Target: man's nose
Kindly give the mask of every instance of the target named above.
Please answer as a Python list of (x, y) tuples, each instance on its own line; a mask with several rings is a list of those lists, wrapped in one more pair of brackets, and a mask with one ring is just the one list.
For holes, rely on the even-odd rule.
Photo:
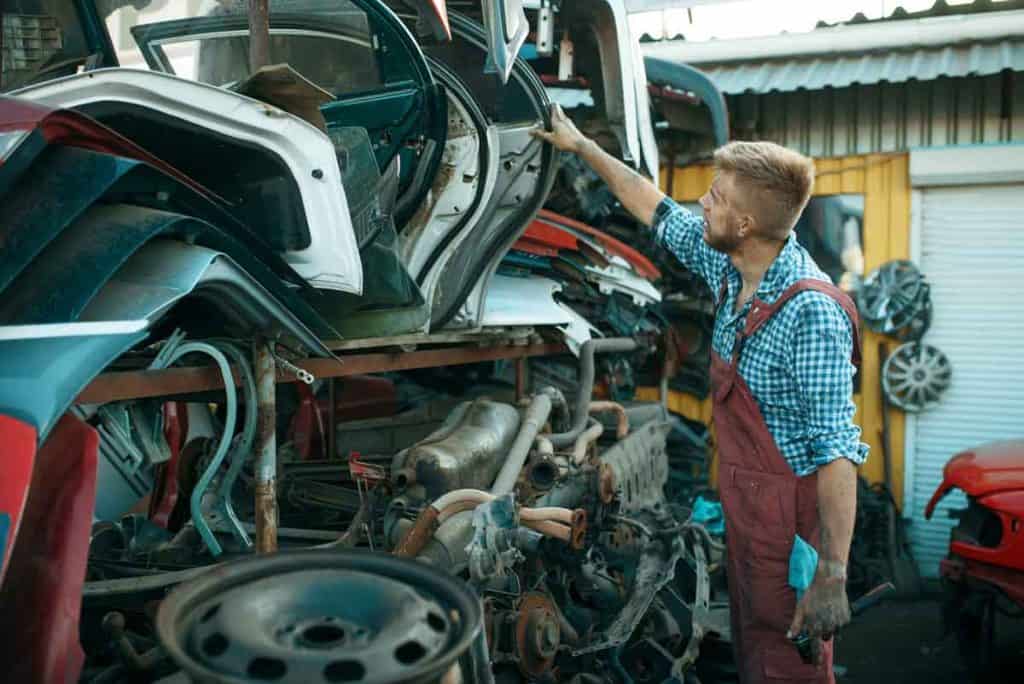
[(701, 207), (706, 210), (708, 209), (707, 198), (707, 194), (705, 193), (706, 194), (702, 195), (698, 201)]

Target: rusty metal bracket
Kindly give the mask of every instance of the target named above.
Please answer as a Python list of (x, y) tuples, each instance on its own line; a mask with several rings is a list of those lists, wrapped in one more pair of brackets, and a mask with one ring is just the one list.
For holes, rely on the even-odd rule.
[(253, 347), (257, 386), (257, 411), (258, 421), (256, 446), (255, 495), (256, 549), (258, 553), (271, 553), (277, 551), (277, 511), (276, 488), (277, 465), (276, 442), (276, 366), (270, 340), (257, 339)]
[[(562, 344), (536, 344), (534, 345), (479, 348), (463, 346), (405, 352), (384, 352), (341, 355), (340, 360), (327, 358), (302, 360), (294, 365), (322, 379), (433, 367), (462, 365), (489, 361), (561, 354), (566, 352)], [(196, 393), (224, 389), (224, 384), (218, 370), (212, 366), (172, 368), (161, 370), (110, 371), (97, 376), (75, 399), (75, 403), (87, 404), (180, 394)], [(295, 375), (278, 373), (275, 380), (280, 383), (299, 382)], [(235, 372), (235, 385), (241, 379)]]

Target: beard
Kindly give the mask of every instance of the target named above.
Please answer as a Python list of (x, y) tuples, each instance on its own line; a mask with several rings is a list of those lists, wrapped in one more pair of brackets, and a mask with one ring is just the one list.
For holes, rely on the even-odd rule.
[(726, 254), (730, 254), (736, 250), (742, 241), (737, 227), (730, 222), (719, 232), (713, 232), (710, 223), (706, 222), (705, 226), (704, 239), (708, 246), (717, 251)]

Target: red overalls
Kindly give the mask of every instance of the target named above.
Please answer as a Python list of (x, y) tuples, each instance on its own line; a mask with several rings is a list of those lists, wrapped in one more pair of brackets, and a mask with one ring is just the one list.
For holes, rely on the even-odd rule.
[[(860, 364), (857, 310), (848, 296), (830, 283), (806, 278), (791, 285), (772, 305), (754, 298), (742, 332), (738, 332), (730, 365), (712, 351), (713, 415), (719, 455), (719, 486), (727, 527), (727, 545), (732, 641), (742, 684), (769, 682), (833, 683), (831, 640), (825, 644), (823, 665), (804, 664), (786, 634), (795, 612), (796, 596), (788, 581), (789, 559), (795, 533), (817, 548), (819, 540), (819, 521), (817, 509), (817, 474), (798, 478), (780, 452), (748, 386), (736, 370), (745, 339), (755, 334), (792, 297), (803, 290), (814, 290), (830, 296), (840, 304), (851, 321), (854, 333), (853, 363)], [(724, 301), (724, 286), (718, 302)]]

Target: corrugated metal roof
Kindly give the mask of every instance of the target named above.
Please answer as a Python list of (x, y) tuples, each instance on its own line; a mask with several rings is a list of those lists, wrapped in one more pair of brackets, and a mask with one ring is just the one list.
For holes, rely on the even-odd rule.
[(855, 84), (898, 83), (914, 80), (933, 80), (941, 76), (956, 77), (990, 75), (1007, 69), (1017, 71), (1024, 70), (1024, 36), (986, 44), (953, 45), (944, 47), (854, 55), (823, 56), (766, 61), (757, 63), (736, 63), (721, 65), (700, 65), (701, 70), (708, 74), (722, 92), (732, 94), (747, 92), (762, 93), (775, 91), (818, 90), (827, 87), (839, 88)]

